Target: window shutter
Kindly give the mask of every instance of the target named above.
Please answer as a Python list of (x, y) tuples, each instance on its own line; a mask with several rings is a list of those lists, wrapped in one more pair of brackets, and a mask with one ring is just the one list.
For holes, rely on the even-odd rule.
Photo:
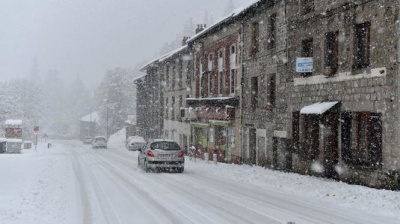
[(370, 120), (370, 128), (371, 126), (370, 134), (370, 138), (369, 153), (370, 153), (369, 157), (371, 165), (375, 166), (379, 164), (381, 162), (382, 158), (382, 117), (380, 113), (371, 113)]
[(351, 162), (352, 158), (351, 151), (351, 130), (352, 120), (352, 116), (351, 112), (342, 112), (341, 117), (341, 141), (342, 159), (347, 163)]
[(295, 111), (293, 112), (292, 113), (292, 151), (295, 152), (299, 152), (299, 148), (300, 130), (300, 113), (299, 111)]

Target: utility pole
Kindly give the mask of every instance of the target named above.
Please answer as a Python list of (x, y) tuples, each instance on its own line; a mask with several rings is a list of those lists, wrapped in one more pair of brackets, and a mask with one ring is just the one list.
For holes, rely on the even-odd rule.
[(109, 127), (108, 117), (109, 115), (108, 114), (109, 112), (108, 99), (104, 99), (103, 101), (104, 101), (106, 109), (106, 136), (108, 141), (109, 135), (109, 129), (108, 125)]

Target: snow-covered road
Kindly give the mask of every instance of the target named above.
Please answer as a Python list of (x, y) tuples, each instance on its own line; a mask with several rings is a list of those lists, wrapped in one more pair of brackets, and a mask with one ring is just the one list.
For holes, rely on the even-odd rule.
[[(0, 223), (82, 223), (87, 224), (96, 223), (110, 223), (114, 224), (125, 223), (282, 223), (372, 223), (400, 223), (399, 216), (394, 215), (396, 207), (388, 205), (391, 210), (386, 213), (384, 208), (378, 208), (376, 213), (366, 209), (340, 205), (331, 201), (300, 194), (269, 185), (257, 185), (226, 176), (221, 172), (212, 171), (239, 167), (225, 164), (217, 165), (207, 164), (201, 161), (193, 162), (187, 161), (185, 172), (181, 174), (173, 173), (146, 173), (137, 167), (137, 153), (115, 148), (93, 150), (89, 146), (73, 141), (55, 143), (53, 148), (41, 150), (20, 155), (5, 155), (8, 160), (25, 162), (35, 160), (40, 167), (33, 164), (36, 168), (31, 170), (25, 165), (21, 165), (29, 176), (24, 180), (16, 180), (9, 175), (8, 183), (16, 185), (27, 184), (19, 191), (13, 190), (10, 197), (0, 197)], [(3, 192), (7, 192), (7, 186), (2, 181), (0, 188)], [(399, 196), (398, 192), (389, 192), (385, 195)], [(0, 167), (6, 169), (2, 163), (3, 159), (0, 154)], [(25, 175), (20, 170), (17, 175)], [(1, 171), (0, 175), (7, 172)]]

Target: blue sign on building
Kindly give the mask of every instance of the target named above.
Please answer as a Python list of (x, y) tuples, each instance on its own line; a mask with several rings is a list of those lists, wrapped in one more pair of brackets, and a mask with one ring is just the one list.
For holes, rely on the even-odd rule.
[(313, 71), (313, 58), (311, 57), (300, 57), (296, 58), (296, 72), (299, 73), (312, 73)]

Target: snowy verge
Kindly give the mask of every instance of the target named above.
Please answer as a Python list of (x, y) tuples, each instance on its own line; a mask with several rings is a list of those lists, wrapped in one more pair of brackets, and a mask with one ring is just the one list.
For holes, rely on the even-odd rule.
[(185, 168), (187, 173), (196, 172), (197, 174), (201, 173), (206, 176), (213, 177), (220, 179), (227, 179), (231, 181), (236, 181), (264, 188), (266, 190), (281, 192), (285, 192), (290, 194), (319, 199), (331, 202), (335, 204), (350, 208), (355, 208), (368, 211), (374, 214), (385, 216), (389, 216), (399, 220), (400, 224), (400, 192), (396, 191), (383, 190), (375, 189), (357, 185), (353, 185), (328, 179), (285, 172), (267, 169), (257, 166), (239, 165), (219, 163), (216, 165), (210, 161), (208, 163), (202, 160), (191, 161), (187, 158)]
[(77, 192), (76, 182), (73, 178), (70, 158), (66, 156), (65, 149), (56, 145), (53, 148), (47, 149), (47, 143), (40, 143), (36, 152), (34, 149), (22, 150), (22, 154), (0, 154), (0, 175), (2, 179), (0, 183), (0, 191), (3, 192), (0, 196), (0, 223), (14, 224), (15, 223), (21, 224), (32, 223), (78, 223), (79, 216), (76, 211), (77, 203), (78, 199), (70, 196), (80, 195)]

